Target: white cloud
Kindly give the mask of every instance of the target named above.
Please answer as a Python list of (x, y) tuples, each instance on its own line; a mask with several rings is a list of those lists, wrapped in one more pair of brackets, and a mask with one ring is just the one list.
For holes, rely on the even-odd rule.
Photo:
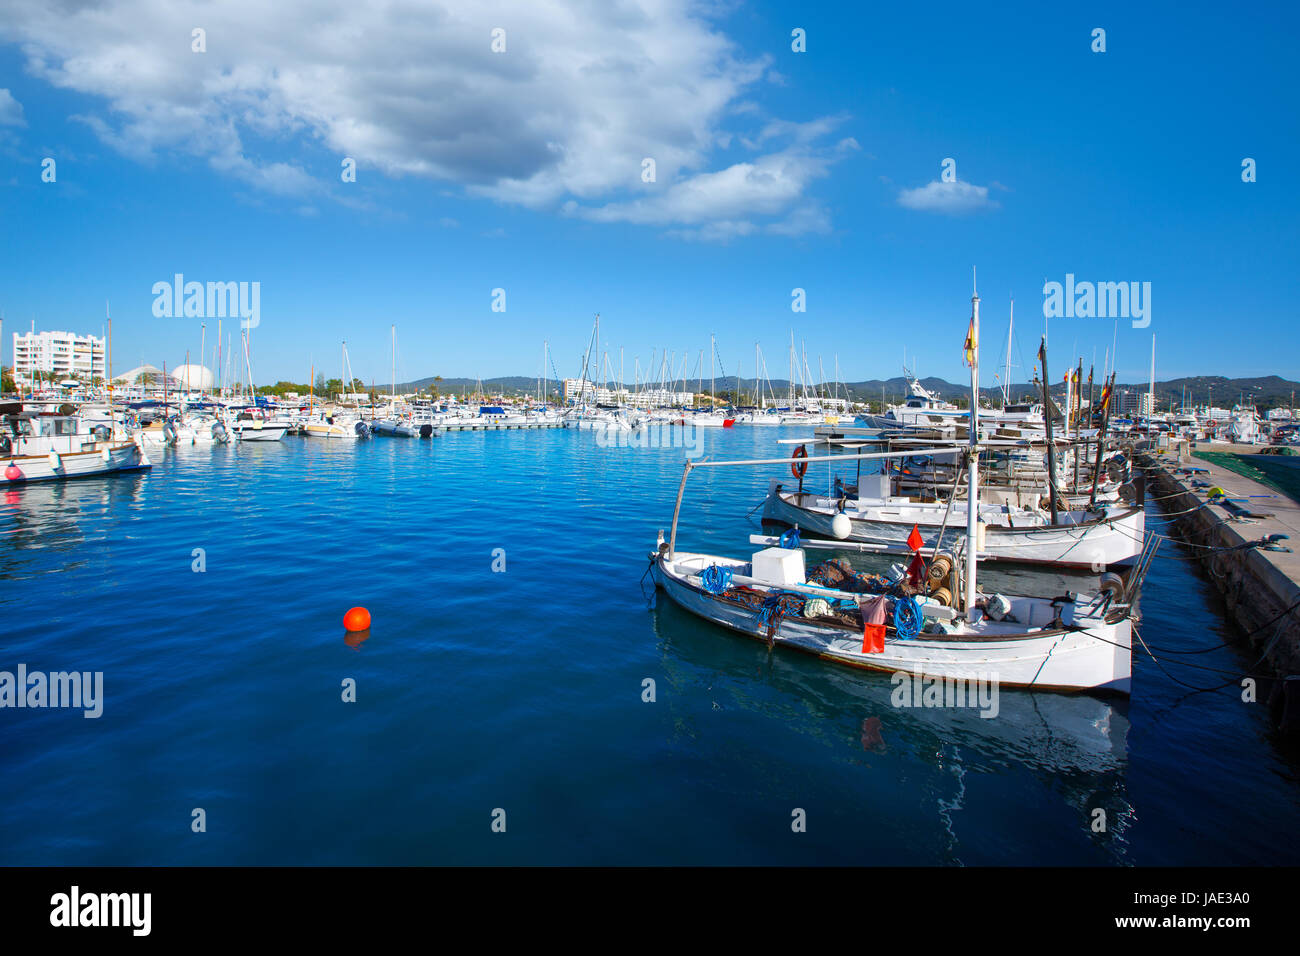
[(8, 89), (0, 88), (0, 126), (26, 126), (22, 106), (12, 95)]
[[(706, 19), (711, 7), (696, 0), (506, 0), (488, 5), (468, 0), (276, 0), (228, 0), (218, 5), (196, 0), (8, 0), (0, 40), (22, 45), (29, 74), (92, 98), (79, 119), (116, 150), (144, 161), (172, 151), (200, 157), (225, 174), (272, 194), (302, 198), (332, 190), (338, 177), (300, 149), (302, 141), (390, 177), (417, 176), (454, 184), (471, 195), (542, 209), (573, 203), (587, 219), (692, 226), (713, 222), (717, 231), (741, 233), (749, 215), (786, 218), (837, 154), (814, 150), (812, 143), (840, 121), (835, 117), (796, 123), (769, 120), (747, 144), (758, 153), (780, 138), (788, 147), (711, 172), (715, 152), (733, 143), (722, 122), (761, 121), (745, 93), (771, 72), (770, 57), (747, 57)], [(642, 159), (654, 158), (662, 193), (641, 182)], [(191, 52), (191, 30), (206, 30), (206, 53)], [(491, 52), (491, 30), (506, 30), (506, 53)]]
[(946, 182), (934, 181), (922, 187), (902, 190), (898, 198), (899, 205), (921, 211), (958, 215), (984, 209), (998, 208), (999, 203), (988, 198), (988, 188), (961, 181)]
[(828, 217), (822, 209), (810, 217), (808, 209), (800, 209), (811, 182), (828, 174), (829, 167), (858, 146), (852, 139), (841, 140), (832, 150), (806, 145), (810, 139), (832, 128), (818, 124), (791, 125), (780, 131), (765, 130), (758, 138), (764, 140), (776, 135), (792, 135), (795, 142), (782, 150), (717, 171), (690, 176), (637, 199), (587, 206), (571, 201), (564, 206), (565, 213), (596, 222), (624, 222), (648, 225), (679, 224), (689, 226), (708, 224), (706, 228), (671, 230), (668, 234), (684, 238), (707, 239), (728, 239), (760, 231), (753, 218), (786, 217), (782, 223), (769, 223), (763, 231), (785, 235), (828, 231)]

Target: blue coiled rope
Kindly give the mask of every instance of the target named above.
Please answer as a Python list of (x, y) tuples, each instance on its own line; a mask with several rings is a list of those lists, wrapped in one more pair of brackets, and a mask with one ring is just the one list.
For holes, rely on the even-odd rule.
[(786, 549), (798, 549), (800, 544), (800, 533), (798, 528), (794, 527), (781, 534), (778, 540), (779, 547)]
[(708, 592), (712, 594), (720, 594), (728, 589), (731, 585), (733, 574), (733, 568), (714, 565), (705, 569), (701, 575), (701, 585)]
[(920, 606), (912, 596), (900, 596), (895, 600), (894, 617), (894, 625), (898, 639), (909, 640), (916, 638), (921, 631), (922, 617)]
[(768, 638), (770, 643), (783, 615), (781, 606), (782, 592), (773, 592), (766, 597), (759, 612), (758, 619), (761, 627), (769, 632)]

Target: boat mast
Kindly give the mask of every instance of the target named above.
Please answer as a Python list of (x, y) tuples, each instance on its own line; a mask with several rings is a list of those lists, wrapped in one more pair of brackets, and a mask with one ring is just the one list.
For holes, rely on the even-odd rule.
[(972, 308), (969, 337), (971, 376), (971, 406), (969, 420), (968, 505), (966, 547), (965, 614), (968, 622), (973, 621), (976, 597), (979, 498), (978, 489), (979, 430), (978, 425), (979, 373), (978, 366), (979, 300), (973, 267), (973, 285)]
[(1153, 422), (1155, 413), (1154, 385), (1155, 371), (1155, 336), (1153, 333), (1152, 340), (1149, 392), (1148, 415), (1148, 430)]
[(791, 411), (793, 411), (795, 404), (795, 388), (794, 384), (795, 368), (795, 349), (794, 344), (793, 329), (791, 329), (790, 352), (789, 356), (790, 366), (789, 401)]
[(1013, 347), (1014, 301), (1014, 296), (1010, 301), (1010, 310), (1008, 334), (1008, 342), (1006, 356), (1006, 361), (1004, 370), (1003, 393), (1004, 402), (1003, 407), (1004, 412), (1009, 401), (1010, 369), (1011, 352)]
[(392, 343), (392, 388), (390, 394), (390, 398), (395, 406), (395, 323), (391, 325)]

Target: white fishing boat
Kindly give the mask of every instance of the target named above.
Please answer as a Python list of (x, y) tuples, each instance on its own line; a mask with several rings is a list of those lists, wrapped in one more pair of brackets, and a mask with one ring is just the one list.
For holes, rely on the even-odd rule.
[[(693, 470), (706, 467), (788, 465), (805, 469), (809, 463), (890, 459), (909, 453), (889, 452), (741, 461), (687, 461), (677, 495), (670, 535), (666, 541), (662, 532), (650, 559), (656, 585), (686, 611), (741, 634), (852, 667), (911, 674), (957, 682), (985, 682), (1047, 690), (1129, 693), (1131, 673), (1131, 612), (1146, 561), (1126, 581), (1117, 574), (1102, 574), (1095, 594), (1065, 594), (1054, 599), (980, 593), (977, 586), (979, 552), (969, 546), (978, 539), (979, 507), (978, 427), (971, 426), (966, 482), (976, 506), (968, 509), (965, 541), (950, 552), (930, 550), (930, 567), (896, 581), (856, 573), (844, 560), (827, 562), (806, 573), (805, 548), (889, 553), (891, 545), (848, 542), (847, 517), (834, 521), (833, 538), (801, 541), (797, 530), (745, 559), (677, 550), (678, 523), (687, 481)], [(970, 346), (973, 396), (978, 395), (978, 345)], [(978, 295), (974, 295), (969, 343), (978, 343)], [(868, 620), (892, 603), (892, 624)], [(909, 454), (938, 454), (952, 449), (937, 448)], [(751, 541), (768, 545), (774, 540), (756, 535)], [(926, 550), (920, 547), (914, 567)]]
[[(803, 568), (803, 550), (777, 547), (761, 550), (747, 560), (665, 549), (655, 553), (655, 582), (679, 606), (705, 619), (745, 635), (853, 667), (965, 681), (984, 680), (1007, 686), (1066, 691), (1093, 690), (1129, 694), (1131, 671), (1131, 630), (1127, 610), (1115, 585), (1090, 595), (1071, 595), (1068, 600), (994, 595), (963, 618), (952, 608), (925, 598), (917, 602), (922, 630), (914, 635), (900, 635), (898, 623), (887, 624), (882, 652), (865, 651), (861, 606), (880, 594), (903, 602), (907, 595), (833, 588), (768, 573), (775, 566)], [(990, 613), (989, 600), (999, 598), (996, 620)], [(710, 571), (724, 567), (730, 574)], [(713, 582), (726, 579), (726, 588)]]
[[(1140, 556), (1144, 539), (1144, 509), (1140, 500), (1131, 505), (1099, 505), (1094, 509), (1059, 511), (1054, 518), (1034, 504), (1016, 504), (1026, 498), (1017, 492), (1003, 492), (1002, 503), (983, 501), (977, 507), (978, 550), (989, 560), (1094, 569), (1131, 564)], [(845, 541), (901, 545), (916, 528), (927, 548), (957, 546), (964, 538), (968, 501), (928, 501), (913, 497), (889, 495), (889, 475), (873, 475), (862, 478), (858, 498), (834, 497), (786, 489), (774, 479), (764, 506), (763, 520), (770, 524), (792, 526), (829, 536), (838, 515), (847, 516), (850, 529)]]
[(105, 422), (92, 415), (93, 421), (84, 421), (80, 415), (24, 410), (20, 403), (0, 405), (0, 472), (5, 488), (31, 482), (62, 480), (99, 476), (151, 468), (151, 462), (140, 445), (127, 437), (125, 430), (115, 422)]

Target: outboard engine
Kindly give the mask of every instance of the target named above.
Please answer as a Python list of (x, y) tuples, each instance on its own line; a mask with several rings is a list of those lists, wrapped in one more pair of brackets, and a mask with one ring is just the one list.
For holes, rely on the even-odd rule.
[(225, 425), (220, 421), (216, 421), (211, 428), (211, 434), (214, 440), (220, 442), (225, 442), (228, 438), (228, 432)]
[(361, 438), (369, 438), (371, 434), (371, 429), (367, 422), (358, 419), (354, 426), (354, 433)]
[(432, 436), (433, 428), (431, 424), (422, 424), (419, 429), (419, 436), (422, 438), (431, 438)]
[(178, 435), (177, 431), (173, 423), (169, 420), (164, 423), (162, 430), (164, 438), (166, 444), (173, 445), (176, 443)]

